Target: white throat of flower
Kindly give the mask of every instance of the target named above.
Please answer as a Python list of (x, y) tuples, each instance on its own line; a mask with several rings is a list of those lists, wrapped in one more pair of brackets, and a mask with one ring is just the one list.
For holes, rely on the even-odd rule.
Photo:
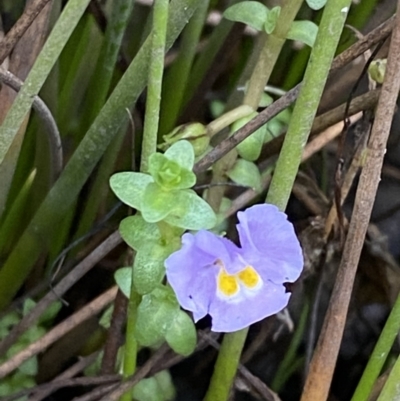
[(221, 299), (232, 302), (237, 302), (256, 294), (262, 288), (263, 284), (262, 279), (253, 266), (244, 263), (243, 269), (241, 269), (237, 274), (228, 274), (222, 261), (218, 259), (214, 264), (220, 269), (216, 277), (217, 291), (217, 296)]

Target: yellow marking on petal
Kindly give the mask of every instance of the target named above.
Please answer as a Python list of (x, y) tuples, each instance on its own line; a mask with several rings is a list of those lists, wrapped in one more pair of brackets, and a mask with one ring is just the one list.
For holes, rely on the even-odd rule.
[(256, 271), (252, 266), (246, 266), (243, 270), (238, 273), (237, 275), (241, 282), (247, 287), (252, 288), (257, 286), (260, 281), (260, 277)]
[(226, 296), (232, 296), (236, 294), (239, 290), (239, 285), (235, 276), (227, 274), (223, 269), (221, 269), (218, 276), (218, 289)]

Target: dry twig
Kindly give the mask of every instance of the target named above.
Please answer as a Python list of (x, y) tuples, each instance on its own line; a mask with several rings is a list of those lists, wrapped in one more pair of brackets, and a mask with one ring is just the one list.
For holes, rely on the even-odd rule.
[[(393, 116), (400, 87), (400, 14), (398, 13), (392, 35), (385, 77), (367, 150), (367, 157), (362, 171), (357, 189), (354, 208), (340, 264), (330, 302), (323, 326), (313, 358), (311, 362), (309, 374), (306, 381), (301, 401), (323, 401), (327, 399), (334, 369), (342, 337), (356, 272), (380, 178), (383, 161)], [(398, 0), (398, 9), (400, 9), (400, 0)]]
[(31, 6), (26, 9), (22, 15), (0, 43), (0, 66), (11, 52), (14, 47), (18, 41), (24, 34), (29, 27), (38, 15), (50, 0), (36, 0)]
[(27, 347), (2, 364), (0, 366), (0, 378), (4, 377), (13, 371), (25, 361), (43, 351), (56, 341), (81, 323), (98, 313), (114, 300), (117, 292), (117, 286), (114, 286), (86, 305), (77, 312), (63, 321), (38, 340), (31, 344)]

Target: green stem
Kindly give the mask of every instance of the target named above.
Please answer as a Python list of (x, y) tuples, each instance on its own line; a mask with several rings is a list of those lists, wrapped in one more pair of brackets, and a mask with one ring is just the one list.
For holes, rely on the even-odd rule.
[(379, 375), (395, 340), (396, 337), (400, 330), (400, 294), (399, 294), (383, 329), (376, 345), (370, 357), (366, 367), (352, 398), (351, 401), (366, 401), (369, 397), (375, 382)]
[[(263, 45), (260, 49), (260, 53), (254, 67), (243, 103), (255, 110), (257, 109), (266, 85), (280, 53), (291, 25), (303, 1), (304, 0), (284, 0), (282, 6), (275, 30), (272, 34), (267, 36)], [(213, 171), (213, 183), (217, 182), (220, 183), (226, 181), (226, 172), (230, 170), (234, 164), (237, 154), (230, 152), (231, 153), (224, 157), (215, 164)], [(218, 212), (225, 188), (216, 186), (210, 188), (208, 192), (207, 199), (216, 212)]]
[[(93, 121), (98, 114), (105, 102), (108, 94), (119, 51), (120, 51), (123, 36), (127, 27), (134, 3), (132, 0), (116, 0), (113, 4), (112, 14), (108, 22), (106, 31), (99, 58), (89, 86), (85, 100), (87, 115), (83, 120), (79, 132), (86, 132), (88, 127)], [(85, 203), (85, 208), (82, 214), (75, 237), (78, 238), (90, 229), (98, 213), (99, 207), (107, 195), (108, 186), (107, 183), (119, 151), (126, 129), (125, 123), (109, 147), (102, 161), (89, 195)]]
[(274, 32), (268, 36), (264, 33), (266, 37), (265, 42), (263, 46), (249, 82), (247, 91), (243, 103), (249, 105), (255, 109), (257, 109), (266, 84), (269, 80), (271, 74), (286, 39), (287, 34), (297, 13), (303, 2), (303, 0), (285, 0), (282, 2), (281, 11)]
[[(12, 174), (7, 173), (7, 169), (16, 168), (12, 166), (5, 166), (3, 162), (26, 117), (30, 110), (34, 99), (34, 96), (38, 94), (56, 62), (61, 52), (85, 10), (90, 0), (71, 0), (67, 4), (52, 31), (23, 85), (6, 116), (0, 128), (0, 172), (2, 179), (2, 187), (0, 195), (0, 216), (2, 213), (5, 205), (8, 192), (11, 184)], [(6, 177), (7, 181), (3, 178)]]
[(274, 204), (284, 211), (286, 207), (297, 172), (300, 164), (302, 152), (308, 138), (326, 81), (328, 74), (351, 3), (351, 0), (328, 0), (324, 10), (315, 44), (312, 50), (298, 99), (295, 106), (284, 142), (271, 183), (266, 202)]
[(157, 140), (160, 112), (160, 105), (164, 64), (164, 57), (165, 51), (168, 16), (169, 0), (156, 0), (154, 4), (153, 17), (152, 44), (148, 85), (143, 137), (141, 164), (141, 171), (145, 173), (148, 169), (148, 162), (150, 155), (156, 152), (157, 148)]
[(209, 136), (211, 137), (222, 130), (230, 125), (234, 122), (243, 117), (245, 117), (254, 112), (253, 108), (247, 105), (242, 105), (238, 107), (225, 113), (213, 121), (208, 124), (207, 129)]
[[(40, 255), (46, 247), (57, 229), (57, 225), (63, 218), (79, 195), (80, 191), (90, 175), (112, 139), (122, 125), (128, 119), (126, 108), (132, 108), (138, 97), (145, 87), (147, 80), (148, 62), (151, 49), (150, 41), (146, 40), (129, 67), (110, 96), (71, 158), (57, 181), (41, 205), (0, 270), (0, 310), (7, 305), (23, 283)], [(172, 0), (170, 6), (170, 19), (167, 42), (167, 49), (171, 46), (199, 4), (201, 0)], [(20, 125), (20, 121), (14, 119), (14, 122)], [(4, 123), (0, 130), (4, 128)]]
[(246, 338), (248, 331), (248, 327), (237, 332), (225, 334), (218, 356), (213, 375), (207, 392), (204, 401), (224, 401), (228, 399), (231, 386), (235, 377), (241, 354)]
[[(202, 81), (221, 48), (234, 24), (233, 22), (223, 18), (216, 28), (213, 31), (204, 50), (203, 50), (194, 64), (184, 93), (182, 104), (186, 105), (190, 100)], [(243, 0), (229, 0), (226, 6), (227, 7), (235, 4)]]
[(98, 114), (105, 102), (109, 90), (115, 67), (125, 31), (129, 21), (134, 4), (133, 0), (115, 0), (113, 3), (111, 16), (108, 22), (102, 46), (95, 70), (91, 78), (90, 83), (85, 100), (85, 110), (87, 110), (87, 114), (86, 118), (82, 119), (82, 125), (81, 132), (85, 132), (89, 126)]
[(187, 85), (189, 75), (196, 52), (200, 37), (207, 15), (209, 0), (204, 0), (198, 8), (189, 22), (183, 33), (178, 57), (171, 67), (166, 76), (164, 81), (161, 113), (160, 120), (160, 126), (161, 134), (166, 134), (173, 129), (179, 116), (181, 109), (184, 92)]
[(400, 370), (400, 357), (399, 355), (394, 365), (384, 386), (380, 395), (376, 401), (398, 401), (400, 398), (400, 388), (399, 384)]
[[(141, 300), (140, 296), (136, 291), (132, 281), (131, 286), (131, 291), (128, 305), (127, 318), (126, 340), (124, 352), (123, 373), (123, 377), (125, 378), (130, 376), (136, 371), (138, 346), (135, 334), (135, 329), (137, 317), (137, 309)], [(131, 401), (132, 397), (131, 394), (131, 390), (121, 397), (121, 401)]]
[[(147, 98), (146, 107), (143, 138), (141, 162), (141, 171), (144, 172), (148, 170), (148, 162), (150, 155), (156, 152), (159, 116), (163, 73), (164, 67), (164, 57), (166, 45), (167, 26), (168, 20), (169, 0), (156, 0), (154, 4), (153, 15), (152, 44), (149, 70)], [(131, 289), (127, 320), (127, 329), (123, 373), (124, 377), (130, 376), (136, 371), (137, 351), (137, 342), (135, 333), (135, 329), (137, 316), (137, 308), (141, 299), (140, 295), (136, 292), (133, 281), (133, 273), (132, 276)], [(121, 397), (121, 401), (131, 401), (131, 390)]]
[(278, 393), (279, 393), (286, 381), (290, 377), (287, 373), (292, 373), (291, 369), (296, 363), (296, 353), (301, 342), (303, 337), (304, 332), (306, 328), (307, 320), (309, 312), (310, 304), (309, 298), (307, 299), (302, 308), (301, 315), (294, 334), (290, 343), (289, 347), (286, 352), (284, 358), (280, 364), (277, 371), (271, 384), (271, 389)]

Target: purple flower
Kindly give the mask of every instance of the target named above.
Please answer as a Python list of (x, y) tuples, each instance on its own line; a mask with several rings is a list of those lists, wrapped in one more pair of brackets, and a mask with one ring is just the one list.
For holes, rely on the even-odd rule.
[(238, 214), (239, 223), (237, 227), (241, 245), (241, 249), (227, 239), (204, 230), (199, 231), (194, 235), (187, 233), (182, 236), (182, 248), (169, 256), (165, 262), (168, 281), (174, 290), (181, 307), (192, 312), (196, 322), (208, 314), (212, 317), (212, 330), (216, 332), (231, 332), (239, 330), (278, 312), (287, 306), (290, 296), (283, 284), (287, 282), (294, 282), (299, 276), (303, 267), (303, 258), (301, 248), (291, 223), (287, 221), (287, 216), (272, 205), (263, 204), (253, 206)]

